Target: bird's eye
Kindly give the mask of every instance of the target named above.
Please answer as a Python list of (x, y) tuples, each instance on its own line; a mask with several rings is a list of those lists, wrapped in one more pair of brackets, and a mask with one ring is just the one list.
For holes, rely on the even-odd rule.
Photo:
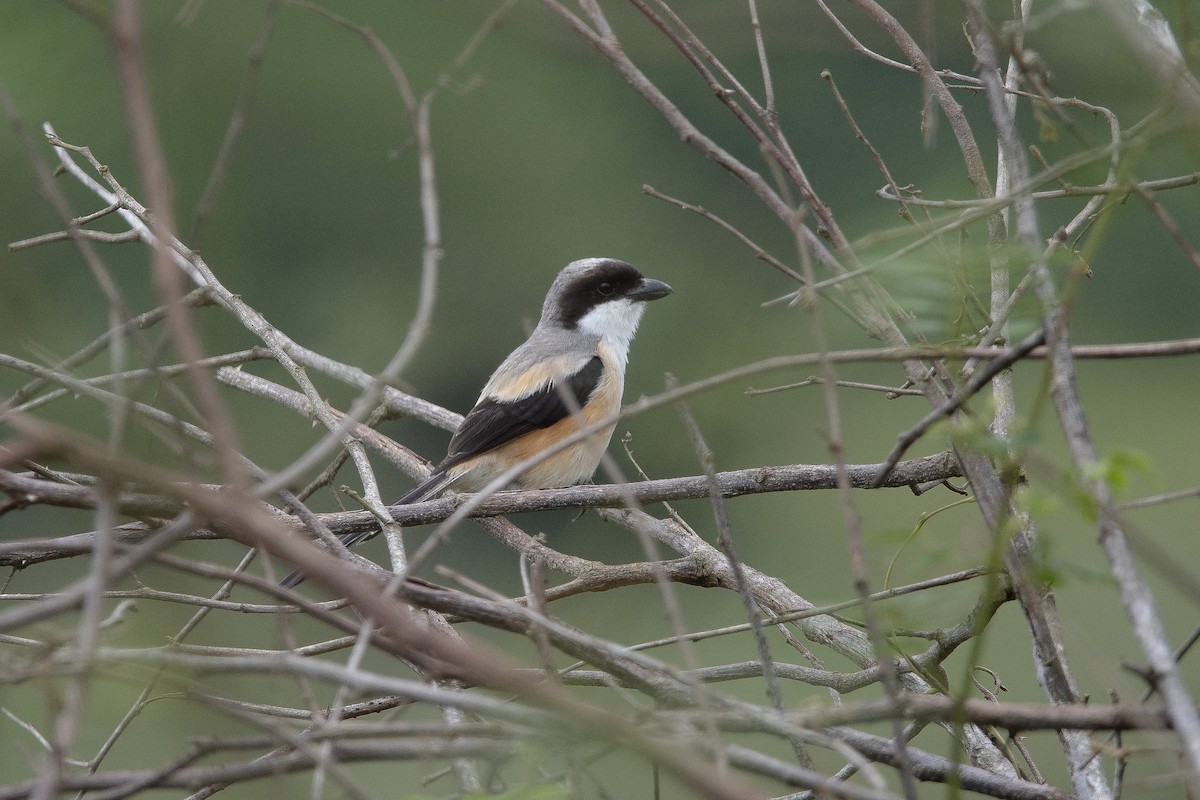
[(597, 287), (598, 292), (604, 297), (610, 296), (614, 291), (614, 287), (612, 283), (606, 282), (602, 282)]

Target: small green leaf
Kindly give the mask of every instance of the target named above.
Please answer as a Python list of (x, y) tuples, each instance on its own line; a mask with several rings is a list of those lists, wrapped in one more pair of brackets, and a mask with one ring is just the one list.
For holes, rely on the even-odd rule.
[(1149, 456), (1143, 451), (1119, 449), (1107, 454), (1098, 461), (1089, 472), (1089, 477), (1102, 480), (1106, 483), (1115, 491), (1122, 491), (1128, 488), (1130, 477), (1135, 474), (1148, 472), (1151, 462)]

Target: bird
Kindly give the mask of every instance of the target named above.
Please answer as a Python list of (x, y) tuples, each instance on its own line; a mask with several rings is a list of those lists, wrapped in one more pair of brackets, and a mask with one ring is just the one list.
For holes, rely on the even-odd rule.
[[(504, 359), (484, 386), (477, 401), (450, 439), (447, 454), (425, 479), (392, 505), (417, 503), (450, 490), (465, 492), (479, 491), (515, 465), (553, 447), (583, 429), (616, 416), (620, 409), (630, 346), (648, 302), (665, 297), (674, 291), (666, 282), (644, 277), (635, 266), (615, 258), (586, 258), (570, 263), (558, 273), (545, 298), (539, 322), (527, 339)], [(591, 480), (615, 430), (615, 422), (533, 464), (514, 479), (515, 488), (530, 489), (565, 487)], [(341, 542), (349, 548), (375, 534), (371, 531), (342, 535)], [(305, 574), (297, 569), (280, 582), (283, 588), (292, 588), (304, 580)]]

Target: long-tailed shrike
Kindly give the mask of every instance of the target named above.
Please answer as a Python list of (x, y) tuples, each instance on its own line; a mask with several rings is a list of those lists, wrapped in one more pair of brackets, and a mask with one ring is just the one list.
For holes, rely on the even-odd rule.
[[(485, 385), (478, 400), (451, 439), (446, 457), (433, 469), (430, 476), (397, 501), (396, 505), (419, 502), (446, 490), (477, 491), (519, 463), (553, 447), (583, 429), (615, 416), (620, 409), (629, 348), (648, 301), (662, 298), (673, 291), (665, 282), (644, 277), (633, 265), (611, 258), (590, 258), (572, 262), (559, 273), (545, 299), (540, 321), (528, 339), (503, 361)], [(529, 489), (570, 486), (592, 478), (615, 428), (614, 423), (536, 462), (514, 480), (515, 487)], [(354, 533), (342, 537), (343, 544), (350, 547), (374, 533)], [(286, 577), (281, 585), (290, 589), (305, 578), (297, 570)]]

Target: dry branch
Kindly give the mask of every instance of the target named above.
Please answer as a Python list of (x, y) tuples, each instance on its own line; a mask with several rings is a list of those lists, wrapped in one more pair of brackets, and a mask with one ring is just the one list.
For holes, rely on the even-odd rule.
[[(62, 169), (100, 199), (95, 213), (75, 214), (32, 146), (30, 156), (64, 229), (13, 243), (14, 250), (70, 241), (91, 272), (109, 309), (108, 332), (52, 367), (0, 353), (0, 365), (25, 381), (0, 412), (17, 434), (0, 449), (0, 513), (15, 521), (32, 507), (75, 509), (90, 533), (42, 531), (0, 544), (0, 563), (36, 588), (0, 593), (6, 681), (24, 689), (39, 680), (62, 692), (45, 731), (9, 715), (46, 750), (31, 780), (0, 785), (0, 798), (46, 800), (71, 790), (114, 800), (155, 788), (192, 790), (198, 800), (241, 782), (310, 770), (314, 797), (331, 781), (351, 798), (369, 797), (346, 766), (371, 760), (423, 760), (454, 770), (460, 794), (483, 793), (489, 776), (534, 754), (617, 748), (650, 758), (699, 797), (759, 798), (742, 775), (840, 798), (895, 800), (884, 775), (913, 800), (933, 781), (999, 798), (1065, 800), (1072, 795), (1043, 781), (1019, 731), (1056, 730), (1076, 797), (1099, 800), (1118, 795), (1131, 746), (1105, 751), (1086, 731), (1163, 732), (1191, 770), (1177, 780), (1195, 786), (1200, 769), (1200, 724), (1180, 660), (1129, 545), (1124, 519), (1103, 474), (1074, 374), (1079, 359), (1148, 358), (1200, 354), (1200, 339), (1074, 346), (1070, 315), (1073, 287), (1052, 270), (1051, 255), (1083, 260), (1117, 202), (1136, 193), (1184, 255), (1197, 262), (1187, 218), (1171, 214), (1151, 194), (1196, 185), (1198, 172), (1144, 181), (1132, 176), (1125, 157), (1158, 135), (1153, 124), (1129, 125), (1101, 105), (1055, 95), (1024, 44), (1031, 3), (1017, 3), (1011, 20), (993, 23), (981, 1), (966, 4), (977, 77), (940, 69), (928, 43), (875, 0), (854, 0), (863, 17), (850, 24), (838, 9), (819, 4), (850, 47), (884, 68), (915, 76), (949, 123), (975, 200), (934, 200), (899, 182), (881, 156), (894, 142), (865, 134), (849, 92), (836, 101), (888, 183), (878, 196), (903, 207), (906, 227), (850, 239), (804, 167), (820, 153), (794, 148), (781, 109), (782, 71), (772, 69), (770, 10), (748, 0), (745, 24), (759, 74), (738, 77), (667, 0), (633, 0), (654, 46), (675, 54), (743, 140), (683, 109), (637, 62), (648, 40), (629, 46), (598, 0), (581, 0), (579, 14), (557, 0), (541, 4), (598, 53), (694, 152), (730, 173), (796, 247), (791, 258), (768, 254), (752, 237), (704, 206), (645, 190), (718, 226), (790, 282), (783, 297), (807, 309), (816, 351), (745, 362), (639, 401), (578, 435), (771, 371), (817, 368), (824, 398), (832, 464), (768, 466), (717, 473), (698, 427), (690, 427), (705, 475), (545, 490), (452, 496), (402, 507), (381, 502), (370, 454), (419, 479), (429, 463), (371, 427), (390, 414), (451, 431), (461, 416), (392, 387), (431, 327), (442, 247), (434, 167), (432, 104), (515, 2), (500, 2), (447, 70), (422, 95), (379, 34), (307, 0), (270, 3), (252, 49), (250, 68), (193, 224), (203, 229), (251, 108), (270, 33), (297, 12), (356, 35), (386, 71), (413, 142), (423, 235), (417, 313), (388, 367), (378, 376), (301, 347), (219, 279), (214, 269), (173, 235), (170, 179), (155, 128), (137, 0), (119, 0), (107, 21), (139, 169), (152, 215), (87, 148), (68, 144), (45, 128)], [(1043, 375), (1120, 594), (1162, 704), (1086, 705), (1074, 680), (1053, 588), (1034, 570), (1038, 531), (1017, 490), (1029, 484), (1013, 365), (1046, 359)], [(991, 561), (963, 572), (882, 590), (873, 586), (853, 488), (926, 486), (963, 476), (993, 540)], [(818, 606), (767, 569), (739, 561), (724, 500), (764, 493), (840, 489), (856, 592), (843, 603)], [(880, 464), (843, 464), (843, 390), (868, 385), (840, 378), (842, 364), (895, 363), (908, 381), (898, 394), (925, 396), (931, 409)], [(964, 242), (987, 225), (989, 291), (963, 283), (961, 322), (946, 344), (926, 345), (919, 323), (876, 281), (876, 271), (914, 253), (960, 272), (971, 256)], [(102, 762), (155, 695), (170, 688), (256, 731), (196, 743), (168, 763), (105, 772)], [(1016, 598), (1026, 617), (1046, 704), (973, 699), (972, 679), (996, 612)], [(438, 585), (407, 575), (464, 516), (533, 565), (518, 600), (442, 567)], [(243, 456), (218, 383), (324, 427), (303, 456), (271, 473)], [(506, 518), (524, 512), (586, 508), (641, 539), (645, 561), (610, 565), (556, 550)], [(638, 645), (568, 623), (568, 597), (652, 582), (672, 634)], [(1160, 79), (1162, 95), (1194, 118), (1200, 93), (1164, 20), (1146, 1), (1112, 2), (1108, 9)], [(143, 674), (153, 674), (93, 759), (74, 753), (94, 676)], [(149, 247), (161, 307), (135, 317), (96, 247), (130, 240)], [(910, 631), (884, 613), (895, 598), (978, 577), (974, 595), (946, 626)], [(966, 419), (968, 401), (990, 386), (996, 409), (987, 443), (958, 439), (950, 452), (899, 462), (937, 419)], [(105, 645), (133, 601), (193, 615), (167, 647), (118, 649)], [(185, 641), (207, 615), (277, 614), (279, 637), (254, 648)], [(190, 316), (210, 302), (263, 345), (226, 356), (206, 357)], [(1079, 138), (1070, 153), (1031, 169), (1020, 117), (1028, 103)], [(365, 511), (314, 514), (287, 487), (332, 485), (345, 459), (353, 462)], [(688, 630), (680, 584), (740, 594), (739, 624)], [(66, 397), (80, 397), (106, 414), (109, 441), (97, 443), (40, 416)], [(298, 566), (340, 600), (321, 603), (282, 589), (251, 562), (263, 552)], [(843, 351), (830, 348), (819, 302), (833, 303), (883, 347)], [(224, 685), (235, 674), (296, 682), (296, 707), (253, 702)], [(642, 507), (704, 497), (712, 501), (722, 548), (707, 543), (670, 505), (662, 519)], [(754, 659), (705, 664), (691, 642), (754, 632)], [(213, 564), (172, 550), (179, 541), (218, 538), (241, 543), (238, 567)], [(392, 571), (343, 550), (335, 534), (386, 531)], [(210, 597), (147, 584), (134, 571), (151, 560), (168, 574), (222, 582)], [(168, 449), (167, 466), (129, 455), (126, 428), (144, 420)], [(1029, 288), (1041, 302), (1042, 329), (1014, 345), (1009, 320)], [(381, 725), (365, 715), (397, 706), (439, 708), (445, 724)], [(466, 636), (461, 622), (537, 652), (536, 669)], [(310, 372), (359, 391), (345, 412), (326, 401)], [(863, 46), (860, 24), (873, 24), (903, 54), (904, 64)], [(1045, 241), (1039, 202), (1080, 207)], [(89, 556), (88, 574), (70, 582), (42, 562)], [(399, 526), (439, 525), (414, 555), (405, 552)], [(163, 325), (183, 363), (171, 364), (144, 331)], [(264, 357), (282, 367), (288, 386), (241, 368)], [(747, 702), (723, 684), (751, 679), (771, 702)], [(817, 771), (809, 754), (819, 748), (845, 759), (839, 771)], [(1095, 165), (1108, 168), (1104, 180), (1075, 187), (1071, 173)], [(322, 629), (318, 642), (306, 643), (291, 624), (300, 614)], [(993, 180), (978, 143), (996, 137), (1000, 154)], [(80, 379), (77, 368), (107, 352), (105, 374)], [(882, 698), (855, 702), (840, 696), (882, 682)], [(1076, 116), (1097, 119), (1103, 144), (1092, 146)], [(959, 105), (967, 96), (986, 104), (991, 126)], [(123, 219), (129, 230), (110, 234), (86, 226)], [(549, 779), (575, 788), (575, 762)], [(863, 618), (868, 632), (836, 614), (846, 608)], [(894, 249), (869, 263), (862, 255), (878, 244)], [(890, 722), (886, 739), (863, 728)], [(826, 667), (825, 651), (851, 666)], [(1194, 497), (1191, 489), (1150, 500)], [(833, 699), (815, 705), (812, 686)], [(811, 653), (797, 633), (825, 649)], [(184, 295), (184, 277), (201, 287)]]

